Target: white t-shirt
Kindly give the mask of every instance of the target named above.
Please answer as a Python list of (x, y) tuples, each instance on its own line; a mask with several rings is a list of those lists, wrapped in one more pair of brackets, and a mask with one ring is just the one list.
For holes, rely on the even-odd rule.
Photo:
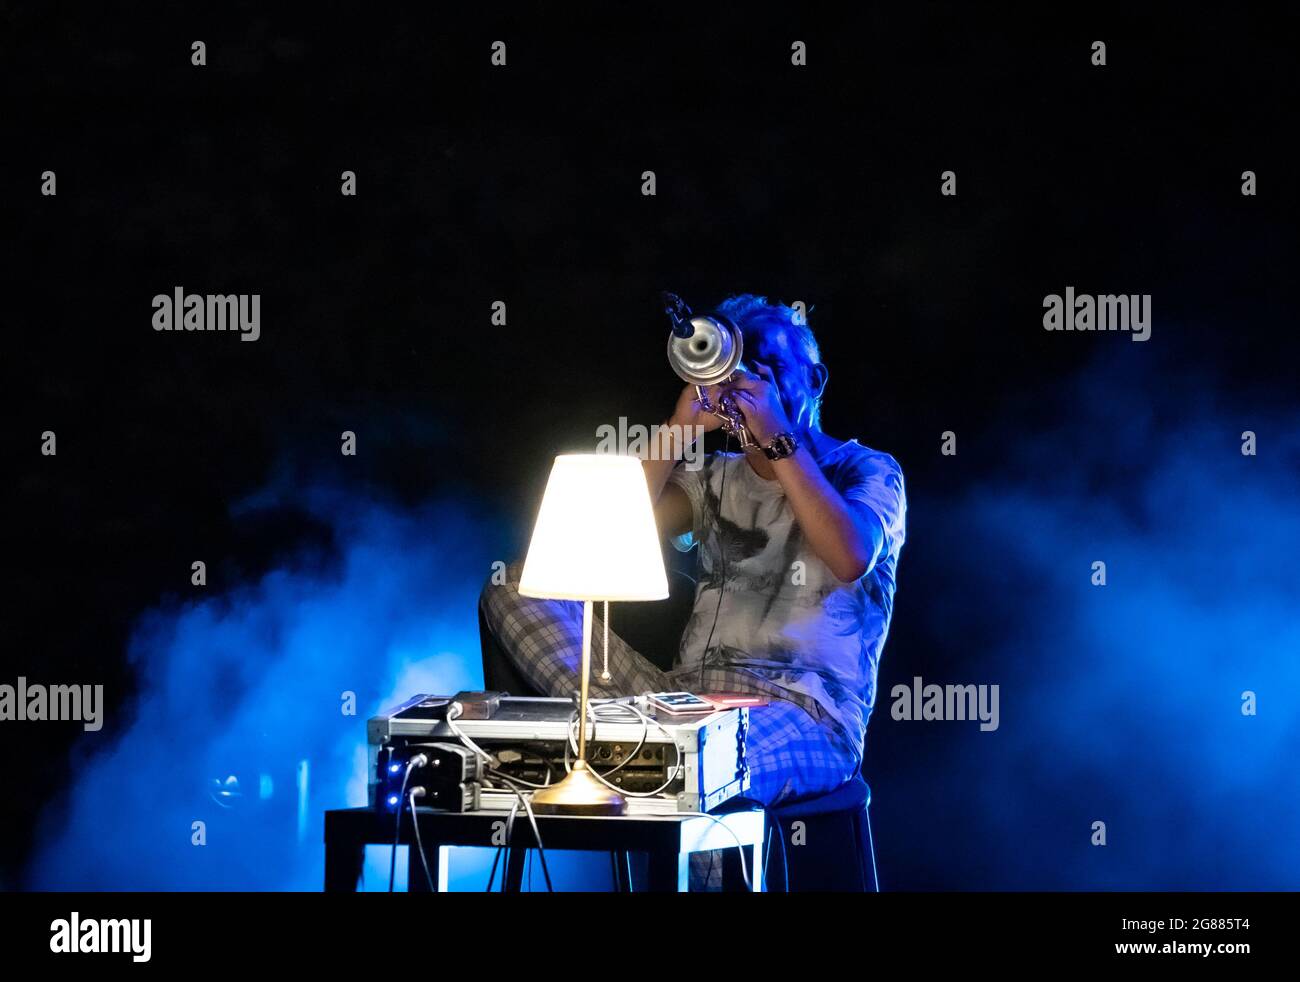
[[(673, 541), (684, 552), (699, 542), (698, 577), (693, 612), (682, 637), (678, 661), (681, 668), (698, 667), (708, 642), (707, 665), (736, 667), (774, 686), (811, 697), (842, 726), (849, 739), (861, 744), (874, 700), (878, 665), (892, 614), (896, 569), (905, 534), (906, 499), (901, 469), (893, 457), (848, 440), (816, 460), (831, 485), (847, 499), (865, 504), (879, 518), (884, 542), (875, 566), (857, 581), (841, 582), (807, 545), (779, 481), (760, 478), (740, 453), (712, 453), (695, 472), (680, 462), (668, 478), (684, 490), (692, 507), (692, 532)], [(714, 628), (720, 587), (725, 591)]]

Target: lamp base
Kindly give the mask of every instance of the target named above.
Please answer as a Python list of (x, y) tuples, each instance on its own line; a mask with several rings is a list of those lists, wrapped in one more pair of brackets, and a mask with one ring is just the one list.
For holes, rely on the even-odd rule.
[(556, 815), (585, 815), (600, 816), (621, 815), (625, 813), (627, 805), (626, 799), (597, 780), (588, 767), (586, 761), (581, 759), (575, 762), (569, 774), (558, 783), (535, 791), (531, 800), (532, 808), (537, 814)]

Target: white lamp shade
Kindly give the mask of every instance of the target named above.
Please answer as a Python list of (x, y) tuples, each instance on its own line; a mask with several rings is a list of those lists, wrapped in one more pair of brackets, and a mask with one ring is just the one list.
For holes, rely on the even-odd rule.
[(519, 592), (527, 597), (600, 601), (636, 601), (665, 599), (669, 593), (653, 509), (641, 462), (637, 457), (606, 454), (556, 456), (543, 498), (522, 573)]

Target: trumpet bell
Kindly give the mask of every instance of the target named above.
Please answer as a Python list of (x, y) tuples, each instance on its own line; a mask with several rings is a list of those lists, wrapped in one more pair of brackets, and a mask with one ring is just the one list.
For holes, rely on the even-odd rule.
[(721, 319), (709, 316), (691, 316), (690, 321), (693, 330), (690, 336), (683, 338), (671, 333), (668, 340), (668, 360), (675, 373), (687, 383), (702, 386), (714, 385), (724, 381), (739, 367), (742, 358), (743, 344), (741, 333), (735, 326)]

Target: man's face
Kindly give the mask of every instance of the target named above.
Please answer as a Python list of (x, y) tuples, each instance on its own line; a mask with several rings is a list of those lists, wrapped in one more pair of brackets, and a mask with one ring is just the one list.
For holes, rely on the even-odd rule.
[(805, 358), (788, 331), (779, 327), (741, 328), (744, 340), (744, 356), (742, 366), (759, 375), (757, 366), (764, 366), (771, 371), (787, 416), (796, 429), (805, 431), (810, 425), (818, 387), (817, 379)]

